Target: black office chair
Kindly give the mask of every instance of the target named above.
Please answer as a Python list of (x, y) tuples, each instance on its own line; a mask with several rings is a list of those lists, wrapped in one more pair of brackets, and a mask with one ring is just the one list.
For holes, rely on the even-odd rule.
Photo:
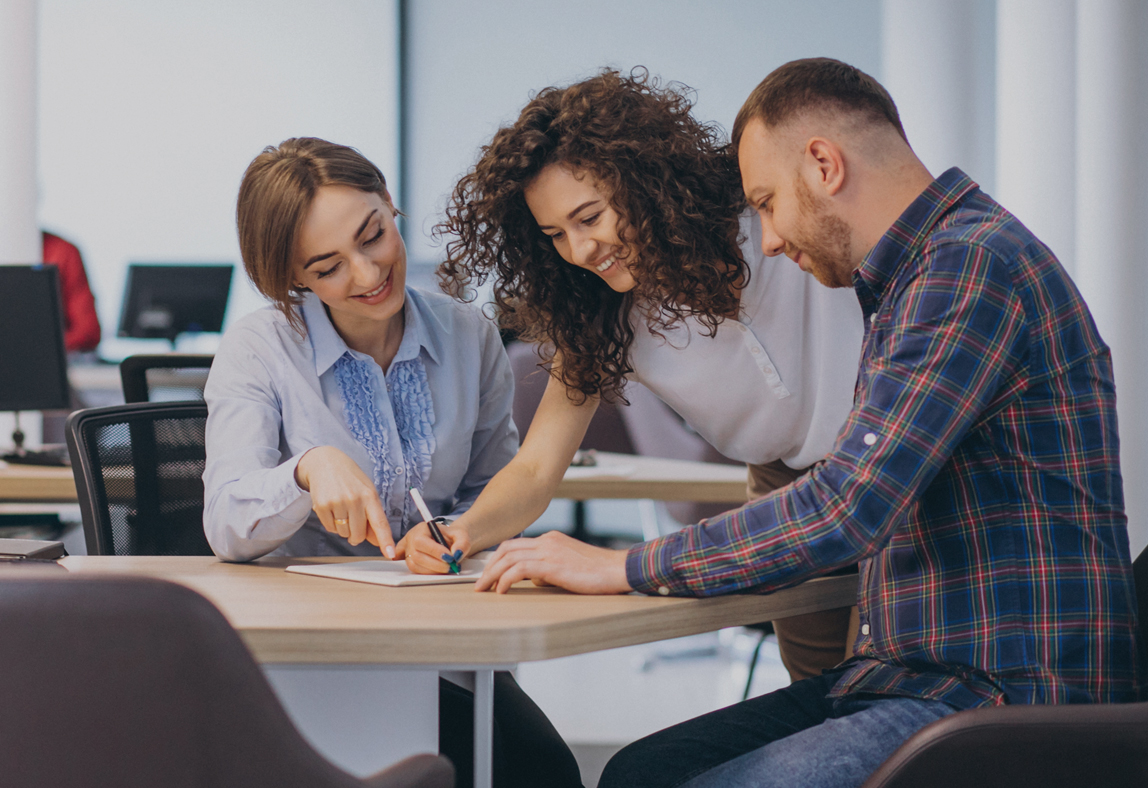
[(130, 404), (76, 411), (67, 420), (67, 437), (89, 555), (213, 555), (203, 532), (204, 489), (201, 477), (205, 466), (205, 426), (208, 407), (202, 402), (163, 402)]
[[(864, 783), (863, 788), (1012, 788), (1031, 785), (1043, 788), (1077, 788), (1081, 786), (1103, 786), (1107, 788), (1142, 788), (1148, 784), (1148, 701), (1128, 704), (1006, 706), (962, 711), (932, 723), (913, 735)], [(1139, 618), (1139, 637), (1143, 663), (1148, 668), (1144, 653), (1148, 645), (1148, 548), (1134, 562)]]
[(212, 354), (194, 354), (172, 353), (155, 355), (135, 355), (124, 359), (120, 365), (120, 375), (126, 404), (153, 401), (203, 400), (203, 392), (213, 359)]
[(296, 730), (242, 641), (213, 604), (189, 588), (151, 578), (71, 575), (62, 571), (0, 569), (0, 761), (4, 788), (54, 788), (192, 786), (199, 788), (449, 788), (455, 784), (450, 761), (438, 755), (417, 755), (363, 780), (341, 771), (316, 752)]

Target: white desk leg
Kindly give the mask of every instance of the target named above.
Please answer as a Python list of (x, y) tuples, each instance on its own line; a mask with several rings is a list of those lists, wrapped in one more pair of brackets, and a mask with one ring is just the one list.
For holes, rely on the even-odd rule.
[(477, 669), (475, 673), (474, 708), (474, 788), (492, 788), (493, 754), (493, 705), (494, 673), (493, 669)]

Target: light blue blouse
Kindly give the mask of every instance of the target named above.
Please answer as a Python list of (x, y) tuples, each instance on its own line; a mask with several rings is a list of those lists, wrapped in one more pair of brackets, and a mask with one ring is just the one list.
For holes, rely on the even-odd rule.
[[(490, 478), (508, 462), (518, 448), (518, 435), (511, 419), (513, 377), (495, 325), (473, 306), (459, 303), (444, 295), (407, 288), (404, 338), (387, 374), (367, 355), (350, 350), (334, 328), (319, 298), (308, 293), (301, 308), (308, 332), (302, 338), (275, 307), (266, 307), (240, 320), (228, 330), (215, 357), (205, 391), (208, 408), (204, 522), (207, 539), (218, 556), (229, 561), (250, 560), (274, 551), (286, 555), (378, 555), (378, 548), (366, 543), (353, 547), (343, 538), (326, 531), (312, 511), (310, 494), (297, 486), (294, 475), (299, 458), (311, 447), (330, 444), (349, 455), (369, 477), (390, 486), (379, 491), (395, 539), (422, 519), (410, 504), (407, 478), (413, 472), (424, 477), (419, 485), (434, 515), (458, 515), (469, 507)], [(373, 375), (374, 408), (381, 422), (373, 447), (389, 454), (388, 472), (376, 474), (376, 464), (349, 424), (339, 379), (340, 358), (355, 359), (356, 376)], [(423, 367), (431, 398), (430, 408), (395, 407), (392, 399), (423, 389), (411, 373)], [(430, 451), (429, 470), (418, 456), (404, 456), (404, 442), (395, 421), (415, 411), (422, 421), (420, 437), (404, 428), (408, 452)], [(417, 359), (421, 364), (402, 364)]]

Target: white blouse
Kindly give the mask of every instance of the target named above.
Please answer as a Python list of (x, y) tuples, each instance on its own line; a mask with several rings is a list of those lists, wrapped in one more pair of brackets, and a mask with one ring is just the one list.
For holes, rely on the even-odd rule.
[(827, 455), (852, 406), (864, 330), (862, 312), (852, 288), (827, 289), (785, 256), (766, 257), (761, 250), (761, 224), (756, 214), (748, 210), (741, 218), (742, 252), (751, 272), (747, 288), (742, 292), (740, 320), (724, 320), (713, 337), (703, 336), (704, 327), (693, 317), (663, 332), (665, 339), (652, 335), (636, 312), (631, 362), (635, 370), (630, 377), (649, 388), (713, 446), (730, 458), (758, 465), (780, 459), (791, 468), (805, 468)]

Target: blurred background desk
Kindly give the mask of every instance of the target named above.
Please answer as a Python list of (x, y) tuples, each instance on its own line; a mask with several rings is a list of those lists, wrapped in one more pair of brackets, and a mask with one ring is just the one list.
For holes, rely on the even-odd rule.
[(50, 467), (10, 464), (0, 461), (0, 503), (77, 503), (77, 494), (71, 469), (64, 467)]
[[(649, 499), (667, 501), (738, 502), (747, 500), (745, 466), (739, 466), (604, 453), (599, 453), (599, 466), (573, 469), (560, 485), (555, 497), (586, 500), (599, 499)], [(76, 503), (76, 491), (71, 469), (16, 465), (0, 465), (0, 502)]]

